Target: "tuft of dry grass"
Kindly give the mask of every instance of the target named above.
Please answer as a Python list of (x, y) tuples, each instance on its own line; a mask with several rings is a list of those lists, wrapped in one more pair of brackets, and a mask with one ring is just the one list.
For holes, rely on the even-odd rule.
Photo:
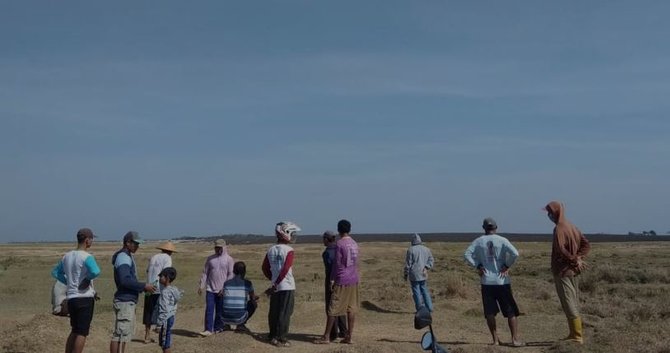
[(438, 296), (446, 298), (454, 298), (456, 297), (466, 299), (469, 295), (469, 289), (467, 285), (465, 280), (462, 275), (455, 273), (447, 273), (444, 280), (445, 284), (444, 288), (438, 292)]

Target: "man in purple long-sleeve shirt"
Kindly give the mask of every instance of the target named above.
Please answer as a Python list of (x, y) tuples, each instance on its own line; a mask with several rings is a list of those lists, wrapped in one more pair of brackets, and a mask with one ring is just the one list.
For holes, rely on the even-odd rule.
[(198, 294), (201, 295), (203, 288), (206, 289), (206, 306), (204, 324), (205, 330), (199, 334), (205, 337), (224, 330), (223, 316), (223, 286), (226, 281), (234, 277), (233, 269), (234, 261), (232, 257), (228, 255), (225, 240), (220, 239), (215, 241), (214, 247), (215, 253), (207, 258), (200, 281), (198, 290)]
[(331, 280), (331, 284), (333, 291), (328, 311), (328, 320), (324, 334), (316, 343), (330, 343), (330, 339), (329, 334), (335, 322), (337, 316), (347, 315), (348, 333), (341, 342), (351, 344), (354, 327), (355, 315), (359, 307), (359, 275), (358, 271), (359, 251), (358, 245), (350, 235), (351, 227), (351, 223), (345, 219), (338, 222), (338, 232), (341, 238), (337, 241), (336, 248), (335, 261), (332, 267)]

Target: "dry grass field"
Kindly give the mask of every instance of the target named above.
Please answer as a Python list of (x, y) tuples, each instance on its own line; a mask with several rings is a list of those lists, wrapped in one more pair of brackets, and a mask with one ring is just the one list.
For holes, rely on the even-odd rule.
[[(549, 270), (550, 243), (521, 242), (516, 244), (522, 255), (512, 270), (512, 285), (522, 312), (520, 327), (522, 337), (529, 345), (523, 348), (488, 346), (490, 338), (482, 313), (477, 276), (461, 259), (467, 243), (429, 242), (437, 263), (428, 280), (435, 302), (434, 325), (436, 335), (442, 345), (457, 353), (529, 352), (605, 352), (670, 353), (670, 242), (618, 243), (595, 243), (589, 260), (590, 270), (581, 278), (582, 304), (587, 342), (581, 346), (557, 341), (567, 334), (567, 325), (555, 293)], [(195, 335), (202, 330), (204, 299), (195, 293), (204, 258), (212, 252), (212, 246), (204, 243), (179, 244), (179, 251), (172, 259), (179, 273), (174, 285), (186, 291), (175, 320), (173, 352), (333, 352), (421, 352), (418, 342), (423, 332), (412, 329), (413, 305), (408, 285), (402, 281), (402, 264), (408, 243), (361, 243), (362, 259), (361, 310), (358, 316), (353, 345), (336, 344), (316, 345), (310, 343), (324, 330), (323, 272), (320, 254), (323, 248), (317, 244), (296, 244), (296, 262), (294, 268), (297, 283), (296, 306), (291, 325), (292, 348), (276, 348), (266, 343), (268, 299), (262, 296), (257, 313), (250, 321), (251, 335), (226, 332), (205, 338)], [(62, 352), (69, 329), (68, 319), (50, 315), (51, 268), (72, 244), (0, 244), (0, 350), (4, 352)], [(91, 250), (104, 272), (95, 284), (102, 299), (97, 303), (86, 352), (107, 352), (113, 321), (111, 305), (114, 290), (110, 257), (119, 245), (115, 243), (95, 243)], [(267, 244), (242, 245), (232, 244), (228, 250), (234, 258), (247, 262), (248, 274), (260, 294), (268, 283), (262, 277), (260, 266)], [(138, 327), (135, 341), (130, 344), (129, 352), (161, 352), (158, 344), (142, 344), (143, 327)], [(142, 245), (137, 254), (137, 262), (142, 278), (149, 257), (156, 252), (153, 243)], [(499, 316), (498, 325), (503, 342), (510, 342), (506, 322)]]

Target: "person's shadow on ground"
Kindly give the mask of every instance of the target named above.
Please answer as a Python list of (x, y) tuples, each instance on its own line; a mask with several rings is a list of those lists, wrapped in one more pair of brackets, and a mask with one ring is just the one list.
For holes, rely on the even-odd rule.
[[(290, 341), (301, 342), (312, 343), (322, 336), (314, 334), (294, 333), (289, 333), (287, 336), (287, 340)], [(261, 333), (249, 333), (249, 335), (257, 341), (269, 344), (268, 333), (263, 332)]]
[(531, 347), (547, 347), (551, 346), (556, 342), (548, 341), (533, 341), (529, 342), (526, 342), (526, 346)]
[(366, 310), (380, 313), (395, 314), (414, 314), (414, 312), (408, 311), (391, 310), (387, 309), (381, 307), (376, 304), (369, 301), (365, 301), (361, 302), (361, 307)]
[(194, 338), (197, 337), (202, 337), (197, 332), (181, 329), (173, 329), (172, 332), (172, 334), (178, 336)]

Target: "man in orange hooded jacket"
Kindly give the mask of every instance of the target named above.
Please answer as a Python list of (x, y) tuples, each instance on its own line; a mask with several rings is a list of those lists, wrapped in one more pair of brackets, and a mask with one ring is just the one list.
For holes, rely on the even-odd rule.
[(583, 331), (582, 322), (579, 312), (579, 290), (577, 276), (584, 270), (586, 265), (584, 259), (590, 250), (590, 244), (578, 228), (566, 219), (563, 205), (557, 201), (552, 201), (543, 208), (547, 211), (549, 219), (556, 224), (553, 233), (553, 239), (551, 259), (551, 267), (557, 292), (564, 312), (568, 320), (570, 333), (565, 339), (579, 343), (583, 343)]

